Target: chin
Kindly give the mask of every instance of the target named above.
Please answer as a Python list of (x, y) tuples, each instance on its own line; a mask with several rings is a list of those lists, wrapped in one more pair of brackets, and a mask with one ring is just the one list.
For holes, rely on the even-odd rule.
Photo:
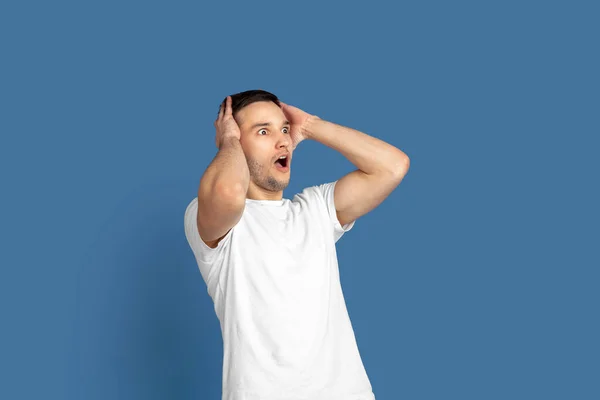
[(282, 179), (273, 175), (268, 178), (267, 179), (263, 187), (268, 190), (273, 191), (283, 191), (289, 184), (290, 179), (289, 176), (286, 178)]

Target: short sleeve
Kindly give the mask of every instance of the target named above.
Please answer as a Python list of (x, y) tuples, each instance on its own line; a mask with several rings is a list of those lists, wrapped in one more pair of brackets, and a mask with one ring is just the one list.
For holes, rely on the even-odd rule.
[(333, 181), (335, 182), (326, 183), (315, 187), (322, 197), (324, 201), (330, 221), (333, 227), (334, 241), (337, 242), (343, 235), (345, 233), (351, 230), (355, 224), (356, 220), (342, 226), (337, 217), (334, 198), (334, 191), (337, 181)]
[(223, 239), (218, 244), (216, 248), (209, 247), (201, 238), (198, 230), (197, 221), (198, 203), (196, 197), (187, 207), (185, 212), (184, 221), (185, 233), (187, 241), (193, 252), (197, 261), (202, 276), (210, 289), (212, 277), (215, 271), (214, 266), (220, 264), (224, 258), (226, 249), (229, 247), (233, 230), (232, 228)]

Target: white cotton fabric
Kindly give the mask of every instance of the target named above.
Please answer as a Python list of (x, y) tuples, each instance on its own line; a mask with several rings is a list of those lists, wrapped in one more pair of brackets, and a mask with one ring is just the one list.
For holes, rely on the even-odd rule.
[(337, 218), (333, 199), (335, 182), (307, 188), (289, 200), (247, 200), (241, 220), (213, 250), (200, 239), (196, 223), (197, 197), (192, 200), (185, 211), (185, 234), (196, 259), (219, 320), (223, 339), (222, 400), (376, 400), (361, 358), (341, 288), (335, 244), (356, 222), (341, 226)]

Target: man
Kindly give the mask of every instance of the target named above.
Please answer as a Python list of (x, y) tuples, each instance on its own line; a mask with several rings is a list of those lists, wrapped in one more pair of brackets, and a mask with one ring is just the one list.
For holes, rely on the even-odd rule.
[[(197, 196), (188, 206), (185, 213), (185, 232), (212, 300), (220, 323), (224, 345), (222, 400), (375, 400), (374, 394), (359, 353), (340, 284), (335, 242), (354, 226), (356, 220), (376, 207), (397, 187), (409, 169), (409, 158), (396, 147), (361, 132), (334, 124), (282, 102), (273, 94), (260, 90), (251, 90), (227, 97), (222, 103), (215, 123), (217, 154), (201, 178)], [(283, 198), (283, 191), (289, 183), (294, 150), (304, 139), (313, 139), (341, 153), (358, 168), (334, 182), (307, 188), (290, 199)], [(326, 168), (326, 160), (316, 160)]]

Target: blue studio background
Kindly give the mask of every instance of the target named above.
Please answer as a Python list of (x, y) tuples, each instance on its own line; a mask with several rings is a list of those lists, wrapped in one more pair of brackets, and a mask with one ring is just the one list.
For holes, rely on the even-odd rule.
[[(321, 2), (127, 2), (3, 2), (0, 6), (0, 112), (2, 185), (0, 399), (221, 399), (222, 345), (218, 320), (183, 231), (183, 212), (195, 195), (203, 171), (215, 155), (213, 122), (220, 102), (226, 95), (257, 87), (271, 91), (286, 102), (331, 121), (372, 134), (402, 149), (411, 159), (411, 169), (399, 187), (380, 207), (362, 218), (338, 244), (342, 284), (360, 350), (377, 399), (600, 399), (599, 305), (598, 160), (599, 109), (598, 6), (592, 1)], [(316, 142), (305, 141), (296, 150), (291, 183), (284, 195), (289, 198), (306, 186), (335, 180), (354, 168), (342, 156)]]

